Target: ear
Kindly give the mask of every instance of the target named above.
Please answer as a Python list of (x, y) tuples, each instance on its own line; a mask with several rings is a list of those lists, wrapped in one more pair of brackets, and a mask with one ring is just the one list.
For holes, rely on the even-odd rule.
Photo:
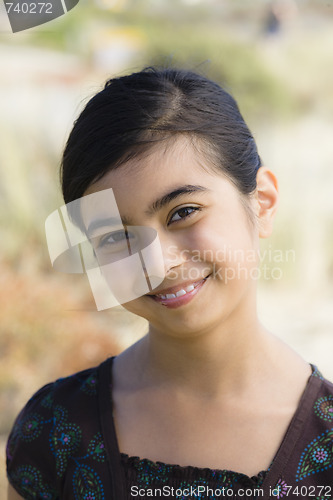
[(259, 167), (257, 174), (257, 187), (256, 191), (257, 209), (257, 216), (259, 231), (259, 236), (262, 238), (266, 238), (270, 236), (272, 232), (274, 219), (278, 204), (279, 195), (278, 192), (278, 184), (275, 175), (267, 167)]

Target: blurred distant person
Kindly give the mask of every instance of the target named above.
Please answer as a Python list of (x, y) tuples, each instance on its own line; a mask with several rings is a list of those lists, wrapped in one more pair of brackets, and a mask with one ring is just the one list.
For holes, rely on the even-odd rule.
[(272, 0), (269, 5), (264, 22), (264, 31), (266, 35), (278, 35), (286, 23), (297, 15), (297, 7), (294, 0)]

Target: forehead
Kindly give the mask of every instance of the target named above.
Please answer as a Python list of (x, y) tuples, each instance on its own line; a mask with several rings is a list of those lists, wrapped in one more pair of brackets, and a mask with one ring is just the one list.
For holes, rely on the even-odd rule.
[(159, 142), (146, 154), (138, 158), (134, 158), (114, 170), (109, 171), (100, 179), (87, 189), (81, 203), (81, 212), (86, 228), (92, 220), (99, 218), (112, 218), (112, 224), (121, 223), (122, 219), (126, 225), (134, 225), (133, 221), (146, 219), (148, 214), (153, 215), (152, 206), (158, 204), (158, 200), (175, 191), (190, 192), (193, 187), (192, 192), (200, 193), (211, 192), (216, 185), (217, 181), (226, 183), (225, 176), (214, 168), (199, 150), (188, 139), (182, 138), (176, 140)]
[[(82, 200), (81, 207), (81, 213), (86, 226), (95, 219), (109, 219), (114, 224), (138, 225), (138, 220), (146, 225), (154, 213), (153, 206), (159, 206), (157, 211), (161, 209), (160, 200), (164, 198), (170, 199), (168, 195), (175, 192), (190, 193), (192, 187), (191, 201), (196, 201), (205, 199), (207, 203), (221, 204), (222, 199), (225, 206), (230, 207), (240, 194), (238, 190), (223, 171), (214, 166), (204, 153), (187, 139), (182, 138), (170, 142), (166, 141), (159, 143), (145, 155), (138, 158), (134, 158), (114, 170), (109, 171), (99, 180), (90, 186)], [(183, 199), (171, 195), (174, 205), (182, 203), (187, 195), (183, 193)], [(161, 206), (169, 207), (168, 202)]]
[(89, 194), (106, 189), (112, 188), (118, 200), (131, 194), (143, 201), (163, 191), (174, 188), (182, 184), (189, 184), (204, 183), (212, 184), (217, 175), (223, 178), (223, 172), (218, 170), (199, 148), (189, 139), (189, 138), (181, 137), (176, 139), (160, 141), (142, 156), (130, 160), (116, 169), (108, 172), (86, 190), (85, 194)]

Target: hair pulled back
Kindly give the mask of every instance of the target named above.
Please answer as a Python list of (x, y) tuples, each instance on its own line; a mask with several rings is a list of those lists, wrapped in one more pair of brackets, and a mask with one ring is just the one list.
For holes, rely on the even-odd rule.
[(187, 134), (202, 145), (216, 168), (229, 177), (243, 194), (250, 194), (256, 187), (256, 173), (261, 164), (256, 145), (233, 97), (216, 83), (198, 74), (187, 70), (147, 68), (139, 72), (108, 80), (103, 90), (96, 94), (87, 104), (75, 122), (64, 151), (61, 167), (61, 179), (64, 202), (68, 203), (81, 197), (89, 186), (109, 171), (118, 167), (130, 159), (137, 157), (150, 149), (153, 143), (180, 134)]

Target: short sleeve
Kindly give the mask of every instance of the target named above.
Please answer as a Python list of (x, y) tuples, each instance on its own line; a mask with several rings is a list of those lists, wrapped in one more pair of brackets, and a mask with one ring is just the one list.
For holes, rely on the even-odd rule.
[(16, 419), (8, 439), (6, 452), (8, 480), (17, 493), (27, 500), (43, 499), (48, 500), (56, 500), (60, 498), (56, 491), (55, 462), (49, 443), (54, 419), (53, 412), (53, 398), (54, 384), (48, 384), (39, 390), (28, 402)]

